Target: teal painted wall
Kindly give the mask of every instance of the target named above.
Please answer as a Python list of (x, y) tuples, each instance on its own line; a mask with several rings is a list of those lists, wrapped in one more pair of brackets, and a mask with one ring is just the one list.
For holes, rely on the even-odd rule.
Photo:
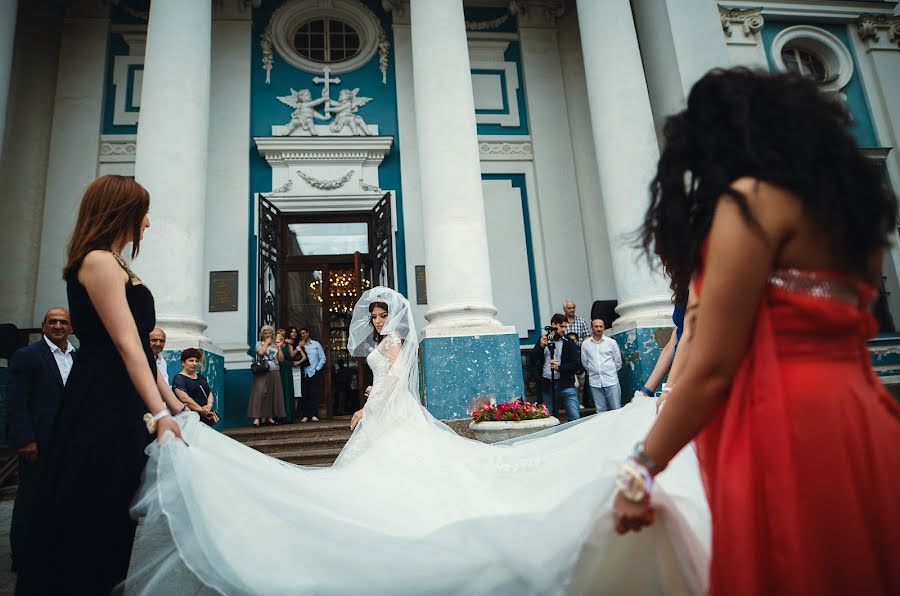
[[(250, 345), (256, 342), (257, 251), (254, 224), (254, 193), (271, 191), (271, 168), (258, 154), (252, 136), (271, 136), (271, 126), (285, 124), (290, 121), (291, 109), (278, 101), (275, 95), (288, 95), (291, 89), (309, 88), (315, 97), (322, 86), (312, 84), (313, 74), (300, 71), (287, 63), (275, 52), (270, 84), (265, 84), (265, 72), (262, 67), (262, 51), (259, 40), (273, 13), (283, 3), (265, 2), (260, 9), (254, 10), (252, 31), (251, 116), (251, 128), (248, 138), (248, 147), (250, 166), (250, 184), (248, 204), (250, 226), (248, 230), (249, 244), (248, 250), (249, 270), (247, 278), (249, 298), (247, 337)], [(338, 75), (341, 81), (337, 88), (360, 88), (361, 95), (374, 99), (360, 110), (360, 114), (368, 124), (377, 125), (381, 136), (394, 136), (394, 143), (390, 153), (379, 167), (379, 183), (382, 188), (394, 190), (396, 194), (396, 212), (397, 230), (394, 240), (394, 250), (396, 255), (395, 286), (401, 294), (407, 295), (406, 256), (403, 201), (400, 167), (402, 144), (398, 135), (395, 63), (391, 17), (383, 11), (380, 0), (364, 0), (364, 4), (378, 17), (391, 45), (386, 83), (382, 83), (378, 52), (366, 65), (355, 71)]]
[(621, 332), (612, 336), (618, 343), (624, 364), (619, 372), (619, 379), (622, 390), (622, 405), (628, 403), (636, 390), (643, 386), (653, 370), (663, 348), (657, 340), (657, 328), (639, 328)]
[(223, 384), (225, 397), (222, 408), (219, 413), (222, 420), (219, 426), (225, 428), (248, 425), (251, 421), (247, 416), (247, 408), (253, 380), (253, 375), (249, 369), (239, 369), (231, 370), (225, 369), (224, 374), (224, 380)]
[[(847, 85), (841, 90), (847, 98), (847, 105), (854, 119), (854, 124), (851, 131), (860, 146), (865, 147), (875, 147), (880, 145), (872, 122), (871, 115), (860, 74), (858, 61), (846, 25), (815, 23), (808, 24), (824, 30), (836, 36), (848, 50), (854, 62), (854, 73)], [(771, 21), (767, 20), (761, 33), (768, 61), (770, 72), (776, 72), (771, 51), (772, 40), (779, 33), (788, 27), (797, 25), (800, 23)]]

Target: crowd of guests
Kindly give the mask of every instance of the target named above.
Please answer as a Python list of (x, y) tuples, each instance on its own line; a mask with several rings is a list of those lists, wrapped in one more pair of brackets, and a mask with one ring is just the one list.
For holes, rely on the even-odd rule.
[(617, 341), (604, 335), (606, 325), (602, 318), (592, 318), (590, 328), (584, 319), (576, 315), (576, 304), (569, 299), (563, 302), (564, 313), (557, 313), (552, 316), (546, 334), (541, 336), (529, 355), (529, 362), (533, 371), (539, 379), (538, 402), (546, 404), (549, 410), (557, 415), (561, 407), (569, 421), (579, 419), (585, 403), (594, 405), (597, 412), (603, 412), (621, 407), (621, 388), (617, 372), (622, 368), (622, 357)]
[(263, 424), (277, 424), (281, 421), (292, 422), (298, 418), (301, 423), (319, 421), (318, 414), (322, 385), (323, 371), (326, 364), (325, 352), (321, 344), (310, 336), (310, 329), (292, 327), (275, 329), (270, 325), (264, 325), (260, 330), (260, 338), (255, 347), (254, 377), (246, 415), (253, 420), (253, 425), (258, 427)]

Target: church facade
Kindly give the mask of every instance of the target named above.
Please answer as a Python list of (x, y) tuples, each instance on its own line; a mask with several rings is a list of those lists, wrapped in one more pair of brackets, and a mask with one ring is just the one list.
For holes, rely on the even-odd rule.
[[(854, 116), (854, 135), (868, 156), (882, 164), (887, 182), (900, 194), (900, 62), (900, 20), (896, 1), (592, 0), (70, 0), (64, 2), (0, 0), (0, 151), (0, 236), (6, 279), (0, 290), (0, 321), (35, 328), (48, 308), (67, 303), (61, 268), (81, 193), (96, 176), (111, 173), (133, 176), (151, 191), (150, 225), (134, 268), (154, 293), (159, 324), (169, 335), (166, 356), (176, 370), (181, 349), (198, 346), (226, 424), (243, 424), (252, 377), (248, 364), (261, 325), (307, 327), (328, 355), (322, 416), (347, 413), (366, 383), (366, 368), (345, 350), (350, 312), (359, 293), (375, 285), (393, 286), (412, 304), (420, 337), (423, 403), (440, 419), (465, 418), (474, 399), (489, 396), (504, 400), (525, 394), (522, 352), (532, 347), (564, 300), (573, 300), (586, 320), (593, 310), (609, 320), (626, 361), (621, 378), (627, 395), (647, 379), (671, 326), (671, 296), (666, 282), (633, 247), (633, 234), (644, 216), (664, 118), (682, 107), (691, 85), (710, 68), (742, 65), (774, 71), (801, 71), (846, 103)], [(891, 315), (900, 316), (900, 249), (895, 245), (885, 262), (882, 304), (883, 335), (872, 345), (877, 360), (895, 353)]]

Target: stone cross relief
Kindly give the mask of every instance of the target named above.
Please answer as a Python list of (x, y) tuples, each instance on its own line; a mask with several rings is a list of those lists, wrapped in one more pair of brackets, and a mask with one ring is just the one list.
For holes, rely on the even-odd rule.
[[(331, 68), (325, 65), (322, 77), (317, 76), (312, 79), (313, 84), (323, 85), (321, 96), (313, 100), (310, 89), (290, 90), (291, 94), (287, 96), (275, 96), (279, 101), (293, 109), (290, 122), (286, 126), (282, 136), (318, 136), (315, 120), (331, 120), (328, 129), (332, 134), (340, 134), (346, 127), (353, 136), (369, 136), (373, 134), (362, 117), (357, 113), (359, 108), (370, 102), (373, 98), (358, 96), (359, 88), (352, 89), (340, 89), (337, 100), (331, 99), (331, 84), (340, 84), (341, 78), (331, 77)], [(323, 114), (315, 108), (324, 104)]]

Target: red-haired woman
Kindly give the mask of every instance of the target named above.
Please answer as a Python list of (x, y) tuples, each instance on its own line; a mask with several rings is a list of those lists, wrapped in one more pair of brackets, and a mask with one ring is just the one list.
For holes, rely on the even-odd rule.
[(68, 248), (68, 261), (63, 271), (73, 326), (80, 341), (80, 351), (65, 388), (63, 402), (56, 419), (40, 485), (41, 521), (37, 534), (40, 559), (19, 570), (17, 594), (108, 593), (127, 576), (136, 524), (129, 516), (129, 504), (140, 482), (148, 436), (144, 416), (149, 412), (156, 421), (155, 435), (159, 441), (167, 431), (180, 438), (180, 427), (170, 414), (183, 408), (157, 370), (148, 337), (155, 324), (154, 300), (150, 291), (130, 269), (121, 255), (129, 243), (132, 258), (137, 256), (144, 231), (148, 226), (149, 194), (140, 184), (124, 176), (106, 175), (94, 181), (85, 191)]

